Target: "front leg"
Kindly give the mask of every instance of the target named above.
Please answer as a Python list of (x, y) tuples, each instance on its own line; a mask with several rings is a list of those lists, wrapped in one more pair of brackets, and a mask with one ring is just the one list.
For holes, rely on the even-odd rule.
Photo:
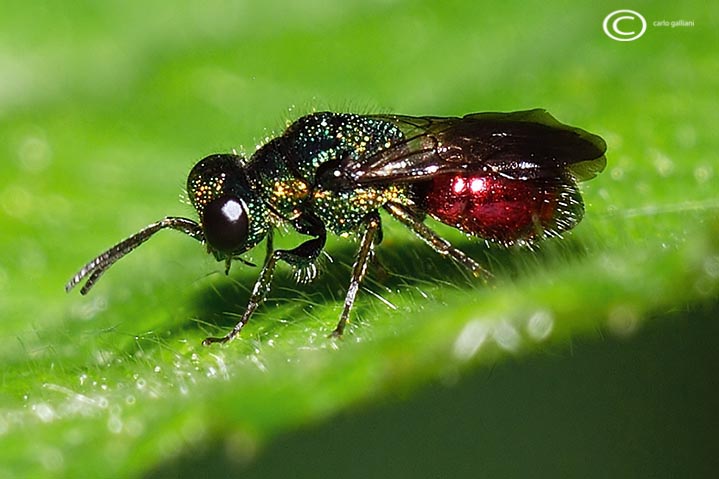
[(362, 281), (366, 275), (367, 267), (374, 254), (374, 245), (378, 243), (381, 238), (381, 221), (379, 215), (375, 212), (367, 216), (364, 221), (365, 226), (365, 230), (361, 240), (360, 245), (353, 268), (351, 280), (344, 303), (344, 307), (337, 325), (331, 336), (334, 337), (341, 337), (348, 321), (356, 296)]
[(298, 228), (302, 233), (315, 235), (316, 237), (304, 242), (291, 250), (272, 250), (272, 235), (270, 234), (267, 241), (267, 253), (262, 270), (254, 286), (246, 309), (241, 319), (229, 333), (222, 337), (208, 337), (203, 341), (203, 345), (207, 346), (214, 343), (223, 343), (233, 340), (241, 331), (259, 305), (264, 301), (269, 291), (274, 272), (278, 261), (282, 260), (291, 265), (295, 266), (315, 260), (323, 250), (326, 240), (326, 231), (323, 224), (315, 218), (311, 218), (303, 225), (302, 229)]

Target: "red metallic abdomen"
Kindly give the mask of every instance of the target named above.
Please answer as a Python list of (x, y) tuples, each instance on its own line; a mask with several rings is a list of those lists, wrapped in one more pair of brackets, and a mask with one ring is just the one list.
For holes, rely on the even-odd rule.
[(523, 180), (507, 178), (495, 173), (452, 173), (438, 176), (432, 179), (426, 194), (427, 212), (436, 219), (470, 234), (504, 244), (511, 244), (519, 240), (530, 240), (537, 237), (554, 234), (572, 227), (581, 217), (583, 210), (581, 201), (571, 180), (555, 181), (528, 179)]

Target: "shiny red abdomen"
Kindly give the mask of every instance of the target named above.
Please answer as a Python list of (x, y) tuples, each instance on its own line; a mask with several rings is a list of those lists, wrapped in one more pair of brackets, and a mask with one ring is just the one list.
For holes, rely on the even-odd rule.
[[(537, 180), (523, 180), (507, 178), (495, 173), (452, 173), (438, 176), (432, 179), (426, 194), (427, 212), (440, 221), (468, 233), (490, 240), (505, 244), (510, 244), (519, 240), (541, 237), (546, 233), (566, 229), (578, 221), (577, 217), (572, 216), (572, 209), (563, 208), (569, 203), (562, 200), (565, 185)], [(561, 218), (562, 214), (569, 214), (571, 218)], [(563, 221), (567, 223), (566, 227), (560, 226)]]

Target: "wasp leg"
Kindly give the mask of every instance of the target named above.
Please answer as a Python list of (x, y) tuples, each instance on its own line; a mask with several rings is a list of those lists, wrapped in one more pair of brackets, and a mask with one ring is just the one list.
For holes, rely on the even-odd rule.
[(384, 207), (392, 216), (408, 227), (421, 239), (435, 251), (442, 255), (448, 256), (471, 271), (474, 276), (485, 279), (491, 277), (492, 274), (463, 252), (453, 247), (448, 241), (441, 237), (426, 225), (409, 210), (400, 204), (389, 202)]
[(310, 232), (317, 237), (304, 242), (292, 250), (272, 250), (272, 235), (268, 237), (267, 253), (262, 270), (254, 286), (246, 309), (240, 320), (228, 334), (222, 337), (208, 337), (203, 340), (203, 345), (207, 346), (214, 343), (223, 343), (231, 341), (237, 337), (259, 305), (264, 301), (269, 290), (278, 260), (282, 260), (292, 265), (305, 264), (317, 258), (324, 247), (326, 240), (326, 231), (321, 223), (313, 221), (311, 227), (300, 229), (303, 233)]
[(367, 216), (365, 220), (366, 228), (362, 237), (353, 268), (350, 284), (344, 302), (344, 307), (337, 325), (335, 329), (331, 334), (332, 337), (340, 337), (343, 333), (361, 283), (366, 274), (368, 265), (374, 256), (374, 247), (381, 239), (381, 221), (378, 213), (374, 213)]

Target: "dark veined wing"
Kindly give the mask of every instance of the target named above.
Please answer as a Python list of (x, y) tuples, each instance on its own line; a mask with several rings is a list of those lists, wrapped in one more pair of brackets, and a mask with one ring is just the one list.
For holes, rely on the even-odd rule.
[(581, 129), (562, 124), (543, 109), (506, 113), (477, 113), (461, 117), (415, 117), (396, 115), (371, 115), (370, 118), (393, 123), (403, 132), (404, 137), (382, 150), (367, 157), (345, 159), (338, 168), (345, 180), (355, 184), (366, 184), (390, 182), (414, 182), (451, 172), (476, 171), (495, 172), (508, 177), (520, 179), (557, 177), (558, 172), (568, 171), (576, 180), (588, 180), (603, 170), (606, 164), (605, 156), (606, 144), (600, 137)]

